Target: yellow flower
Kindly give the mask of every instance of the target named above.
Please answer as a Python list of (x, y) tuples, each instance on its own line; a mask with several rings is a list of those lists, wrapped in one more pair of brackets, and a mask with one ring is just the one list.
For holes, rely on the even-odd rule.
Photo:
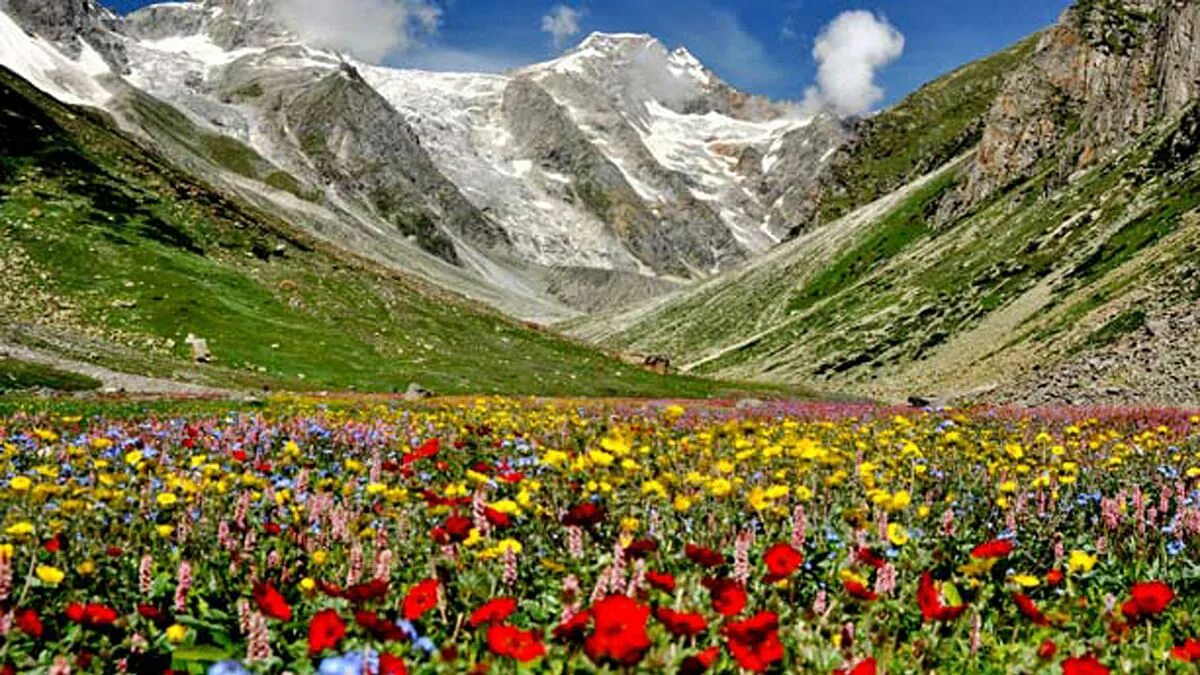
[(89, 576), (95, 572), (95, 563), (89, 560), (81, 562), (76, 568), (76, 571), (82, 576)]
[(328, 554), (325, 550), (316, 550), (311, 555), (312, 562), (317, 565), (322, 565), (326, 562)]
[(1015, 574), (1009, 577), (1009, 580), (1018, 585), (1025, 588), (1032, 588), (1036, 587), (1040, 584), (1040, 580), (1035, 576), (1024, 574)]
[(32, 534), (34, 531), (34, 526), (27, 521), (22, 521), (9, 526), (5, 531), (7, 535), (14, 536), (26, 536)]
[(673, 501), (673, 508), (679, 512), (686, 512), (692, 507), (692, 500), (688, 497), (682, 494), (676, 496)]
[(9, 488), (16, 492), (24, 492), (29, 490), (33, 482), (27, 476), (17, 476), (9, 481)]
[(521, 513), (521, 509), (515, 501), (507, 499), (494, 502), (489, 505), (492, 509), (503, 514), (510, 515), (518, 515)]
[(887, 535), (890, 542), (896, 546), (902, 546), (908, 543), (909, 539), (909, 535), (906, 529), (901, 525), (897, 523), (889, 523), (887, 530)]
[(142, 460), (143, 456), (142, 452), (134, 450), (128, 453), (124, 456), (125, 462), (129, 465), (136, 465)]
[(1098, 559), (1096, 555), (1090, 555), (1081, 550), (1073, 550), (1068, 557), (1067, 566), (1069, 570), (1074, 573), (1087, 573), (1091, 571), (1095, 565)]
[(156, 526), (156, 531), (160, 537), (168, 537), (172, 534), (174, 530), (174, 526), (167, 524), (161, 524)]
[(610, 466), (613, 463), (614, 459), (613, 455), (599, 450), (591, 450), (588, 454), (588, 458), (597, 465), (604, 467)]
[(165, 508), (170, 507), (176, 504), (178, 500), (177, 496), (173, 493), (167, 492), (157, 494), (156, 501), (159, 506)]
[(40, 565), (35, 568), (35, 573), (39, 580), (48, 585), (56, 585), (62, 582), (65, 576), (63, 572), (57, 568), (45, 565)]
[(173, 624), (167, 628), (165, 632), (168, 641), (173, 644), (179, 644), (183, 642), (187, 635), (188, 631), (186, 627), (179, 624)]
[(315, 580), (310, 577), (303, 577), (298, 584), (298, 585), (301, 590), (307, 593), (311, 593), (315, 590), (316, 586)]
[(678, 405), (670, 405), (664, 411), (664, 417), (671, 421), (676, 420), (683, 416), (686, 412), (685, 407)]
[(732, 483), (728, 480), (723, 478), (719, 478), (711, 481), (708, 486), (709, 491), (716, 497), (723, 497), (729, 495), (732, 490)]
[(569, 458), (567, 453), (557, 450), (549, 450), (542, 459), (542, 463), (552, 467), (557, 467), (567, 462)]

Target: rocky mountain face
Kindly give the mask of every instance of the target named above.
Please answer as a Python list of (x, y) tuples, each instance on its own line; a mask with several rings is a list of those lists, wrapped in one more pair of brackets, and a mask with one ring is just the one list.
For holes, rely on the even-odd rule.
[(99, 91), (73, 97), (112, 112), (124, 126), (213, 181), (288, 214), (333, 243), (385, 264), (421, 268), (433, 283), (448, 283), (474, 297), (521, 317), (544, 321), (650, 297), (742, 265), (813, 222), (807, 199), (823, 174), (823, 164), (848, 137), (848, 127), (832, 117), (804, 116), (786, 106), (740, 93), (721, 80), (684, 49), (670, 50), (652, 36), (595, 34), (556, 60), (504, 75), (424, 73), (372, 66), (305, 43), (271, 0), (203, 0), (155, 4), (119, 18), (90, 0), (5, 0), (9, 17), (75, 59), (85, 47), (99, 52), (109, 67)]
[(986, 129), (967, 181), (952, 203), (957, 207), (970, 208), (1003, 187), (1042, 168), (1052, 168), (1063, 182), (1074, 173), (1109, 161), (1156, 124), (1179, 116), (1196, 99), (1200, 86), (1200, 4), (1176, 0), (1082, 0), (1066, 12), (1060, 22), (1043, 35), (1032, 58), (1011, 76), (987, 118)]
[(620, 349), (669, 354), (689, 372), (739, 378), (803, 382), (900, 401), (914, 394), (930, 400), (985, 399), (1025, 403), (1116, 404), (1133, 401), (1194, 405), (1198, 390), (1187, 365), (1200, 358), (1194, 334), (1200, 290), (1195, 262), (1200, 249), (1200, 120), (1196, 44), (1200, 6), (1193, 2), (1080, 0), (1052, 28), (1001, 53), (951, 73), (855, 128), (810, 193), (818, 221), (845, 213), (836, 221), (807, 231), (741, 269), (642, 306), (571, 323), (573, 333)]

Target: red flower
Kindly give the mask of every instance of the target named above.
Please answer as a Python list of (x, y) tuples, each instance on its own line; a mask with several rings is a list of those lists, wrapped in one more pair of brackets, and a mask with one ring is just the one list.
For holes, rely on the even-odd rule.
[(651, 586), (667, 593), (673, 593), (676, 588), (676, 581), (673, 575), (663, 572), (648, 571), (646, 574), (646, 580)]
[(877, 663), (875, 658), (868, 658), (859, 662), (851, 668), (835, 670), (833, 675), (875, 675), (877, 671)]
[(99, 603), (91, 603), (84, 605), (73, 601), (68, 606), (65, 612), (67, 618), (86, 627), (99, 627), (113, 624), (119, 616), (115, 609)]
[(1048, 585), (1052, 586), (1057, 586), (1063, 582), (1064, 574), (1061, 569), (1051, 569), (1046, 575), (1045, 579)]
[(803, 554), (789, 544), (780, 542), (774, 545), (767, 550), (764, 555), (764, 561), (769, 573), (763, 579), (768, 583), (773, 583), (788, 578), (798, 569), (803, 562)]
[(510, 516), (494, 509), (490, 507), (484, 507), (484, 515), (489, 524), (498, 529), (506, 529), (512, 525), (512, 520)]
[(857, 599), (867, 602), (871, 602), (878, 599), (878, 595), (874, 592), (868, 589), (865, 585), (858, 581), (848, 580), (843, 583), (844, 587), (848, 594)]
[(401, 458), (401, 465), (408, 466), (417, 461), (423, 459), (433, 458), (438, 452), (440, 448), (440, 440), (435, 438), (425, 441), (418, 449), (411, 453), (404, 454)]
[(562, 519), (563, 525), (589, 528), (599, 524), (605, 519), (605, 511), (603, 507), (591, 502), (585, 502), (570, 508), (567, 513)]
[(354, 603), (361, 603), (381, 598), (387, 595), (388, 589), (388, 583), (380, 579), (373, 579), (371, 581), (354, 585), (347, 588), (340, 593), (340, 596)]
[(388, 642), (399, 641), (407, 637), (404, 631), (393, 622), (380, 618), (377, 613), (364, 610), (354, 610), (354, 617), (357, 624), (376, 638)]
[(346, 634), (346, 626), (335, 610), (331, 609), (326, 609), (314, 615), (309, 624), (308, 637), (309, 651), (312, 656), (318, 655), (328, 649), (335, 648)]
[(1014, 546), (1010, 540), (996, 539), (976, 546), (971, 552), (971, 556), (975, 558), (988, 559), (998, 559), (1007, 557), (1013, 551)]
[(649, 539), (639, 539), (632, 542), (625, 549), (625, 555), (630, 559), (644, 559), (651, 553), (657, 551), (659, 547), (656, 541)]
[(946, 622), (955, 620), (964, 613), (967, 608), (966, 604), (955, 606), (944, 606), (940, 591), (934, 583), (931, 572), (926, 571), (920, 579), (917, 596), (918, 605), (925, 621), (937, 621)]
[(472, 613), (469, 620), (471, 627), (477, 627), (488, 624), (498, 624), (504, 622), (516, 609), (518, 604), (515, 599), (502, 597), (487, 601)]
[(15, 620), (16, 626), (27, 635), (36, 639), (40, 639), (44, 632), (44, 627), (42, 622), (36, 611), (32, 609), (25, 609), (16, 613)]
[(578, 643), (583, 641), (587, 628), (592, 616), (590, 611), (583, 611), (574, 615), (562, 623), (553, 630), (553, 634), (556, 639), (566, 642), (571, 642)]
[(709, 590), (713, 609), (723, 616), (730, 617), (740, 614), (744, 609), (748, 600), (747, 593), (739, 583), (731, 579), (719, 578), (720, 579), (706, 578), (701, 583)]
[(62, 548), (63, 544), (62, 539), (60, 534), (56, 533), (54, 536), (44, 542), (43, 545), (44, 550), (50, 553), (58, 553)]
[(1110, 671), (1104, 666), (1093, 655), (1087, 655), (1082, 657), (1075, 657), (1066, 659), (1062, 664), (1063, 675), (1109, 675)]
[(866, 547), (862, 547), (857, 550), (856, 557), (859, 562), (878, 569), (882, 568), (886, 564), (886, 560), (876, 554), (870, 549)]
[(407, 670), (402, 658), (386, 653), (382, 653), (379, 658), (378, 675), (407, 675)]
[(1033, 623), (1038, 626), (1048, 626), (1050, 622), (1043, 612), (1040, 611), (1034, 602), (1029, 596), (1022, 593), (1014, 593), (1012, 597), (1021, 613)]
[(586, 638), (584, 648), (590, 659), (598, 665), (609, 663), (619, 666), (630, 667), (639, 663), (652, 644), (646, 630), (646, 626), (650, 612), (649, 608), (625, 596), (613, 594), (596, 603), (591, 610), (595, 624), (593, 634)]
[(692, 612), (679, 612), (666, 607), (658, 607), (654, 613), (655, 618), (674, 636), (684, 638), (691, 638), (704, 632), (707, 628), (707, 623), (702, 615)]
[(286, 622), (292, 619), (292, 609), (278, 590), (270, 582), (261, 582), (256, 584), (253, 590), (254, 599), (260, 610), (265, 616)]
[(412, 621), (417, 620), (428, 611), (436, 607), (438, 599), (438, 583), (436, 579), (427, 579), (420, 582), (413, 587), (405, 598), (402, 605), (402, 613), (405, 619)]
[(718, 552), (708, 548), (689, 543), (685, 545), (685, 553), (686, 557), (696, 564), (704, 568), (709, 569), (719, 566), (725, 563), (725, 559), (723, 555)]
[(1156, 616), (1162, 613), (1175, 597), (1174, 591), (1162, 581), (1138, 582), (1131, 587), (1131, 599), (1122, 605), (1122, 613), (1131, 620), (1135, 620), (1148, 617)]
[(473, 524), (470, 518), (456, 515), (447, 518), (443, 526), (443, 528), (447, 536), (447, 543), (458, 543), (464, 541), (469, 537)]
[(158, 608), (146, 603), (139, 603), (137, 606), (137, 613), (141, 616), (152, 621), (158, 621), (164, 618), (164, 612)]
[(1044, 660), (1048, 660), (1054, 657), (1057, 652), (1057, 647), (1056, 643), (1049, 639), (1047, 639), (1042, 642), (1037, 651), (1038, 657)]
[(784, 657), (784, 650), (778, 634), (778, 616), (772, 612), (762, 612), (746, 620), (728, 623), (722, 631), (727, 640), (726, 646), (741, 668), (754, 672), (764, 672)]
[(693, 655), (686, 657), (680, 665), (679, 675), (701, 675), (709, 669), (716, 661), (720, 655), (720, 647), (713, 646)]
[(511, 658), (520, 662), (529, 662), (542, 657), (545, 653), (545, 648), (538, 637), (531, 631), (523, 631), (514, 627), (502, 624), (489, 626), (485, 637), (489, 648), (495, 655)]
[(1187, 639), (1184, 644), (1173, 648), (1171, 652), (1171, 657), (1176, 660), (1186, 663), (1200, 663), (1200, 640), (1192, 639)]

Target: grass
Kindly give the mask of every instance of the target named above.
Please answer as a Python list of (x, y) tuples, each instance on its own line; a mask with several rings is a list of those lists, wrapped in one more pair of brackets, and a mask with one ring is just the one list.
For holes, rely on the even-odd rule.
[(0, 358), (0, 394), (40, 389), (47, 389), (65, 392), (75, 392), (99, 389), (102, 383), (91, 377), (64, 371), (40, 364), (9, 358)]
[[(42, 291), (75, 307), (80, 323), (72, 328), (98, 330), (135, 356), (99, 356), (98, 361), (120, 370), (169, 377), (185, 365), (189, 332), (208, 339), (216, 363), (199, 371), (211, 385), (305, 389), (402, 390), (415, 381), (438, 393), (498, 393), (550, 395), (710, 397), (742, 392), (795, 392), (774, 387), (743, 387), (704, 379), (656, 375), (549, 332), (532, 329), (465, 300), (328, 249), (268, 215), (213, 191), (123, 136), (99, 115), (60, 106), (10, 74), (0, 74), (0, 144), (7, 149), (0, 173), (0, 247), (18, 247), (33, 263), (26, 276)], [(8, 317), (34, 323), (46, 317)]]

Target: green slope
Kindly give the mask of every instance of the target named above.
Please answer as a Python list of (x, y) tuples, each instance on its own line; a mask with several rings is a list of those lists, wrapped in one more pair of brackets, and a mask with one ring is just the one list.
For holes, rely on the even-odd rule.
[(1200, 237), (1200, 111), (1194, 108), (1180, 119), (1167, 120), (1111, 161), (1062, 182), (1058, 157), (1048, 156), (1028, 175), (957, 217), (945, 218), (938, 207), (965, 179), (966, 162), (953, 163), (867, 209), (805, 235), (747, 268), (684, 292), (659, 305), (608, 320), (620, 329), (605, 336), (608, 346), (668, 352), (697, 373), (780, 382), (802, 382), (886, 398), (915, 393), (960, 392), (1034, 376), (1040, 369), (1107, 349), (1146, 326), (1152, 317), (1200, 301), (1200, 284), (1195, 283)]
[[(0, 72), (0, 258), (7, 270), (0, 289), (1, 338), (88, 359), (119, 370), (168, 377), (177, 376), (217, 386), (268, 386), (296, 389), (355, 388), (366, 390), (404, 389), (413, 380), (440, 393), (504, 393), (608, 395), (709, 396), (730, 390), (727, 385), (699, 379), (657, 376), (625, 364), (575, 342), (513, 322), (455, 296), (397, 276), (329, 249), (271, 216), (214, 191), (121, 134), (99, 113), (59, 105), (7, 71)], [(211, 366), (190, 367), (185, 339), (190, 332), (207, 339), (216, 360)]]

